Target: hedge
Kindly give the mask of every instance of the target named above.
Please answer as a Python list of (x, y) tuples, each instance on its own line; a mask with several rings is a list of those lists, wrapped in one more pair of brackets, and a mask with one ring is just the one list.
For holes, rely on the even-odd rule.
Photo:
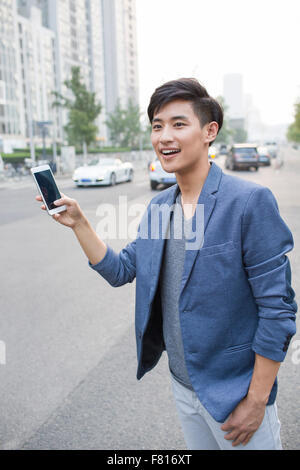
[[(24, 163), (24, 158), (31, 158), (30, 151), (29, 149), (14, 149), (14, 152), (8, 154), (2, 152), (1, 155), (5, 163)], [(101, 153), (116, 153), (129, 152), (134, 149), (129, 148), (107, 147), (88, 149), (88, 154)], [(37, 160), (42, 159), (43, 155), (43, 148), (35, 148), (35, 152)], [(46, 155), (52, 156), (53, 152), (53, 148), (46, 148)], [(60, 147), (57, 147), (57, 154), (60, 155)], [(80, 154), (83, 152), (78, 148), (76, 153)]]

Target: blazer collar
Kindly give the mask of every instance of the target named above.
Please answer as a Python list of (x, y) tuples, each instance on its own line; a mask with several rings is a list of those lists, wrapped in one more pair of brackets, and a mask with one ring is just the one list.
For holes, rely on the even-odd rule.
[[(200, 199), (203, 201), (205, 197), (218, 191), (221, 179), (222, 174), (222, 170), (214, 161), (210, 161), (210, 166), (211, 166), (203, 186), (197, 203), (201, 203)], [(167, 204), (171, 205), (175, 204), (176, 199), (180, 191), (178, 184), (175, 184), (170, 192), (166, 201)]]
[[(220, 167), (213, 162), (210, 162), (211, 167), (203, 186), (198, 200), (198, 204), (204, 204), (204, 233), (211, 215), (215, 206), (216, 198), (214, 195), (218, 190), (221, 181), (222, 171)], [(153, 299), (159, 276), (165, 241), (164, 235), (168, 228), (168, 222), (166, 219), (162, 228), (163, 237), (152, 241), (152, 253), (151, 280), (150, 297), (150, 301)], [(198, 250), (186, 251), (186, 253), (182, 283), (182, 289), (184, 288), (188, 279), (197, 255)], [(178, 184), (176, 184), (171, 189), (166, 200), (163, 202), (171, 206), (176, 203), (176, 198), (180, 190)]]

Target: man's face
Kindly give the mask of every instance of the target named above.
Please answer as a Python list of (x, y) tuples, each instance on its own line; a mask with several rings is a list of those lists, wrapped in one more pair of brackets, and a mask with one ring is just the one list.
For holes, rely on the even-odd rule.
[(193, 109), (191, 102), (180, 100), (174, 100), (161, 108), (153, 117), (151, 139), (153, 147), (165, 171), (170, 172), (186, 173), (194, 170), (200, 163), (200, 159), (207, 159), (209, 141), (207, 135), (207, 125), (201, 128), (199, 120)]

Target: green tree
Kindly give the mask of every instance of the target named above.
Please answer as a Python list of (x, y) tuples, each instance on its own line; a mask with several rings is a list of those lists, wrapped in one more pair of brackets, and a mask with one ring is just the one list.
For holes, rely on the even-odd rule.
[(141, 122), (140, 123), (141, 113), (139, 107), (132, 99), (129, 98), (127, 108), (125, 112), (125, 121), (124, 142), (124, 146), (132, 148), (138, 148), (141, 134), (142, 133)]
[(125, 112), (121, 107), (119, 99), (115, 108), (114, 112), (108, 114), (108, 120), (105, 122), (109, 130), (110, 138), (111, 143), (116, 146), (120, 147), (122, 146), (124, 126)]
[(143, 148), (147, 148), (148, 149), (152, 148), (151, 137), (152, 127), (147, 118), (147, 120), (142, 127), (142, 144)]
[(287, 133), (287, 139), (292, 142), (296, 142), (299, 143), (300, 141), (300, 101), (298, 101), (294, 106), (295, 110), (295, 114), (294, 121), (288, 128)]
[(69, 145), (84, 145), (88, 146), (95, 141), (98, 130), (98, 127), (94, 124), (95, 120), (101, 112), (102, 106), (100, 102), (97, 103), (95, 93), (88, 91), (85, 84), (81, 80), (79, 67), (72, 67), (71, 72), (71, 78), (64, 81), (65, 86), (73, 93), (73, 99), (65, 97), (56, 91), (52, 92), (56, 99), (53, 104), (53, 107), (61, 107), (65, 108), (69, 111), (68, 116), (68, 122), (64, 129), (67, 135)]
[(233, 134), (233, 130), (230, 127), (228, 123), (227, 117), (227, 113), (228, 107), (225, 102), (224, 98), (222, 96), (218, 96), (216, 99), (221, 106), (223, 110), (224, 115), (223, 116), (223, 124), (221, 129), (217, 136), (217, 137), (214, 142), (217, 143), (221, 143), (228, 144), (230, 141)]
[(108, 114), (108, 118), (106, 122), (110, 133), (110, 139), (112, 144), (120, 147), (139, 148), (140, 139), (143, 132), (140, 120), (141, 116), (138, 104), (137, 106), (132, 99), (128, 99), (127, 109), (121, 107), (120, 101), (118, 101), (114, 111)]
[(233, 141), (236, 143), (242, 143), (247, 141), (247, 139), (248, 135), (246, 130), (242, 128), (238, 128), (233, 130)]

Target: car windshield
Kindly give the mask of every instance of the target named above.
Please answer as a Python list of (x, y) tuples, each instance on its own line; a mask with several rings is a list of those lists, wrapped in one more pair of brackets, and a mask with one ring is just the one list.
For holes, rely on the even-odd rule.
[(88, 163), (88, 166), (93, 166), (98, 165), (105, 166), (112, 165), (114, 164), (114, 160), (110, 159), (95, 159)]
[(265, 147), (259, 147), (258, 149), (258, 153), (262, 154), (266, 154), (268, 153), (268, 149)]
[(246, 155), (251, 155), (256, 153), (256, 149), (254, 148), (234, 148), (234, 153), (239, 154), (244, 154), (242, 155), (248, 154)]

